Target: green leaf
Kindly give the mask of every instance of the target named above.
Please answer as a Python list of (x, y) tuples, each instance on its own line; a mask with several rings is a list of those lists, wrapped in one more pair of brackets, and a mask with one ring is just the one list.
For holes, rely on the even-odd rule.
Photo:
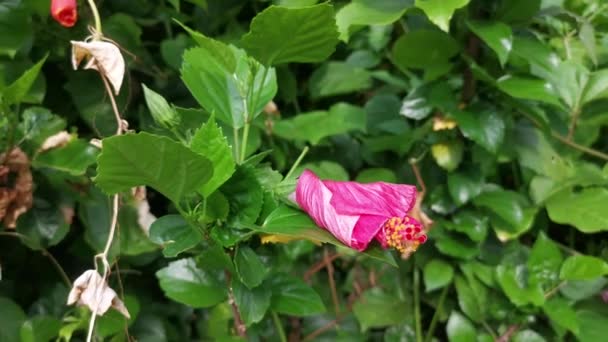
[(577, 318), (576, 313), (572, 307), (571, 303), (564, 299), (560, 297), (553, 297), (544, 304), (543, 308), (543, 312), (548, 316), (551, 321), (564, 328), (574, 333), (574, 334), (578, 334), (579, 330), (579, 324)]
[(43, 342), (50, 341), (57, 337), (62, 325), (61, 320), (52, 316), (38, 315), (24, 322), (20, 329), (20, 338), (21, 342)]
[(559, 100), (555, 91), (549, 82), (537, 79), (525, 78), (515, 76), (507, 75), (502, 77), (497, 81), (497, 85), (500, 90), (515, 98), (538, 101), (557, 106), (561, 108), (563, 106)]
[(582, 97), (582, 105), (599, 99), (608, 98), (608, 67), (591, 73)]
[(597, 66), (598, 62), (596, 43), (595, 35), (595, 31), (592, 24), (588, 21), (582, 22), (579, 32), (579, 37), (581, 42), (584, 46), (586, 50), (589, 57), (595, 66)]
[(438, 165), (447, 171), (450, 172), (456, 169), (459, 165), (462, 160), (464, 149), (462, 142), (459, 140), (452, 140), (447, 142), (437, 143), (431, 146), (431, 151), (432, 155)]
[(203, 196), (207, 197), (223, 184), (231, 177), (235, 170), (235, 164), (231, 148), (221, 129), (216, 123), (214, 119), (210, 117), (209, 121), (196, 131), (191, 141), (190, 146), (191, 150), (209, 159), (213, 165), (213, 175), (209, 181), (203, 185), (199, 191)]
[(579, 191), (574, 191), (574, 188), (568, 188), (561, 191), (550, 197), (546, 203), (546, 207), (551, 220), (558, 223), (571, 225), (585, 233), (591, 233), (608, 230), (608, 213), (604, 208), (604, 203), (608, 203), (608, 189), (600, 187), (594, 187), (590, 188), (585, 188)]
[[(30, 68), (15, 81), (10, 85), (4, 89), (1, 95), (1, 99), (5, 105), (19, 104), (23, 100), (30, 90), (39, 75), (40, 71), (48, 56), (48, 54), (40, 60), (40, 61)], [(2, 13), (0, 10), (0, 22), (1, 20)], [(1, 21), (0, 23), (0, 27), (2, 27)]]
[(0, 330), (0, 340), (4, 342), (20, 342), (20, 328), (27, 317), (21, 308), (15, 303), (11, 299), (0, 297), (0, 320), (2, 327)]
[(473, 140), (491, 153), (497, 153), (504, 139), (505, 133), (505, 124), (500, 114), (493, 111), (485, 111), (473, 114), (474, 113), (459, 111), (453, 112), (453, 114), (463, 135), (469, 139)]
[(232, 286), (235, 301), (238, 306), (241, 317), (246, 325), (249, 326), (254, 323), (259, 323), (264, 317), (271, 304), (272, 293), (270, 288), (266, 286), (260, 286), (253, 288), (248, 287), (238, 281), (233, 279)]
[(267, 273), (267, 269), (258, 256), (251, 248), (244, 246), (238, 248), (234, 257), (234, 263), (236, 271), (242, 283), (250, 289), (254, 288), (261, 284), (265, 278)]
[(0, 55), (5, 55), (11, 58), (14, 58), (18, 51), (26, 44), (31, 41), (33, 33), (32, 16), (21, 3), (19, 0), (14, 0), (12, 1), (3, 1), (0, 5), (0, 27), (5, 34), (0, 35)]
[(150, 239), (163, 247), (163, 255), (166, 257), (175, 257), (181, 253), (194, 247), (202, 240), (202, 236), (200, 232), (189, 225), (181, 215), (166, 215), (155, 220), (150, 227)]
[(467, 318), (460, 314), (456, 311), (452, 311), (448, 320), (446, 328), (447, 335), (450, 342), (464, 342), (475, 341), (477, 340), (475, 327), (473, 325)]
[[(189, 49), (184, 54), (181, 75), (182, 79), (198, 103), (209, 113), (214, 113), (218, 119), (237, 129), (243, 127), (245, 123), (257, 116), (268, 102), (274, 97), (277, 91), (276, 76), (274, 69), (267, 69), (246, 55), (244, 51), (218, 42), (198, 34), (200, 39), (204, 43), (203, 47)], [(266, 74), (264, 82), (261, 81)]]
[(513, 336), (512, 341), (515, 342), (546, 342), (545, 338), (541, 336), (541, 335), (534, 331), (529, 329), (525, 329), (523, 330), (517, 331)]
[(324, 64), (313, 73), (309, 81), (309, 89), (312, 98), (320, 98), (346, 94), (367, 89), (372, 86), (372, 74), (366, 70), (348, 63), (338, 62), (329, 62)]
[(168, 129), (171, 129), (180, 124), (180, 118), (177, 113), (169, 104), (163, 96), (149, 89), (146, 85), (142, 83), (142, 86), (144, 93), (146, 103), (152, 117), (157, 124)]
[(341, 40), (347, 42), (351, 34), (361, 26), (376, 25), (388, 25), (400, 19), (407, 9), (412, 6), (412, 0), (354, 0), (343, 7), (336, 13), (336, 20)]
[(332, 54), (338, 42), (338, 33), (335, 22), (333, 6), (327, 3), (312, 6), (299, 8), (290, 8), (274, 6), (269, 7), (257, 15), (251, 23), (250, 31), (242, 39), (242, 44), (249, 53), (261, 63), (268, 66), (292, 62), (305, 63), (316, 63), (324, 60)]
[(220, 189), (222, 193), (226, 196), (230, 205), (229, 217), (229, 222), (237, 226), (252, 224), (256, 221), (261, 212), (263, 201), (263, 190), (259, 182), (256, 177), (255, 172), (253, 168), (245, 165), (241, 165), (232, 176)]
[(146, 133), (128, 134), (104, 139), (102, 152), (98, 158), (98, 174), (95, 178), (95, 183), (106, 193), (113, 194), (130, 189), (135, 186), (146, 185), (155, 189), (176, 203), (185, 195), (199, 188), (209, 180), (213, 173), (213, 166), (208, 159), (190, 150), (181, 144), (167, 138)]
[(352, 131), (366, 132), (367, 123), (366, 113), (362, 108), (344, 103), (339, 103), (332, 106), (329, 111), (317, 111), (301, 114), (289, 119), (281, 120), (276, 122), (273, 131), (276, 135), (291, 140), (301, 140), (308, 141), (314, 145), (318, 144), (323, 138)]
[(397, 178), (396, 174), (392, 170), (385, 168), (369, 168), (361, 171), (356, 177), (356, 181), (362, 183), (369, 183), (381, 181), (389, 183), (397, 183)]
[(415, 5), (426, 13), (430, 21), (437, 25), (444, 31), (449, 32), (449, 24), (453, 14), (456, 10), (468, 4), (470, 0), (416, 0)]
[(506, 222), (514, 227), (518, 227), (525, 222), (525, 215), (523, 201), (524, 201), (521, 195), (512, 191), (495, 190), (482, 193), (473, 200), (474, 204), (479, 207), (484, 207), (488, 209)]
[(124, 303), (127, 308), (131, 318), (128, 319), (115, 310), (111, 310), (98, 319), (96, 330), (97, 334), (102, 337), (106, 337), (119, 333), (132, 324), (137, 319), (140, 309), (140, 304), (136, 297), (127, 294), (124, 298)]
[(608, 284), (608, 280), (604, 277), (600, 277), (592, 280), (584, 280), (580, 281), (574, 280), (567, 281), (565, 285), (561, 287), (560, 292), (567, 298), (574, 301), (578, 301), (582, 300), (587, 299), (600, 293), (601, 290)]
[(541, 231), (532, 249), (527, 263), (531, 276), (535, 277), (543, 284), (547, 284), (546, 289), (553, 286), (559, 279), (559, 272), (563, 259), (562, 254), (558, 246), (543, 233)]
[(408, 311), (408, 305), (401, 300), (393, 293), (387, 293), (377, 288), (365, 292), (360, 300), (357, 301), (353, 307), (353, 312), (359, 323), (363, 332), (371, 328), (376, 328), (394, 325), (405, 322), (407, 317), (411, 315)]
[(319, 295), (308, 285), (298, 278), (289, 276), (282, 274), (277, 274), (269, 279), (270, 285), (269, 285), (272, 290), (272, 297), (271, 306), (272, 310), (292, 316), (309, 316), (326, 312), (325, 307)]
[(498, 18), (502, 21), (510, 23), (523, 23), (531, 19), (540, 9), (542, 0), (511, 0), (507, 2), (501, 2), (501, 6), (497, 12)]
[(464, 211), (460, 211), (452, 217), (452, 221), (444, 223), (445, 228), (449, 230), (459, 232), (467, 235), (472, 241), (481, 242), (486, 238), (488, 230), (488, 220), (483, 213), (466, 210)]
[(529, 281), (534, 279), (527, 278), (523, 275), (527, 274), (527, 269), (523, 264), (515, 267), (503, 265), (499, 265), (496, 270), (496, 274), (498, 282), (510, 301), (517, 306), (523, 306), (529, 304), (536, 306), (542, 306), (545, 300), (543, 290), (539, 283), (533, 281)]
[(424, 281), (426, 292), (430, 292), (443, 287), (447, 285), (452, 281), (454, 274), (454, 270), (452, 266), (446, 262), (442, 261), (438, 259), (434, 259), (427, 263), (424, 267), (423, 273), (424, 275)]
[(48, 247), (56, 245), (65, 237), (69, 230), (69, 226), (66, 222), (59, 208), (47, 201), (41, 198), (35, 198), (33, 207), (22, 216), (18, 220), (16, 229), (18, 233), (26, 237), (23, 241), (28, 247), (38, 251)]
[(570, 60), (559, 63), (559, 65), (550, 76), (549, 79), (553, 88), (572, 112), (582, 106), (585, 96), (585, 88), (587, 87), (590, 76), (590, 72), (581, 64)]
[[(454, 56), (459, 52), (459, 47), (457, 42), (449, 35), (441, 31), (424, 29), (420, 29), (408, 33), (400, 37), (394, 44), (392, 50), (392, 62), (397, 66), (403, 70), (410, 68), (423, 69), (429, 69), (441, 67), (445, 65), (449, 65), (449, 59)], [(419, 52), (424, 50), (424, 54)]]
[(470, 318), (474, 321), (479, 322), (484, 320), (485, 310), (485, 304), (482, 298), (481, 293), (477, 293), (467, 281), (461, 276), (457, 276), (455, 280), (456, 291), (458, 298), (458, 303), (461, 310)]
[(85, 141), (80, 139), (72, 139), (67, 145), (36, 154), (32, 162), (32, 166), (36, 168), (46, 168), (66, 172), (75, 176), (80, 176), (85, 174), (89, 166), (94, 164), (99, 153), (99, 149)]
[(178, 302), (197, 308), (211, 307), (223, 301), (227, 298), (227, 292), (226, 285), (222, 280), (224, 274), (220, 271), (207, 271), (199, 268), (194, 259), (190, 258), (175, 261), (170, 263), (167, 267), (163, 268), (156, 272), (156, 276), (159, 280), (160, 286), (167, 297)]
[(585, 255), (575, 255), (567, 258), (562, 265), (560, 273), (560, 279), (569, 280), (590, 280), (608, 274), (608, 263), (599, 258)]
[(471, 174), (467, 173), (455, 172), (453, 173), (449, 173), (447, 181), (449, 193), (456, 204), (460, 206), (465, 204), (470, 200), (478, 196), (482, 191), (483, 181), (479, 175), (474, 173)]
[(590, 342), (601, 341), (606, 338), (606, 327), (608, 324), (608, 320), (605, 313), (588, 310), (580, 310), (575, 314), (579, 323), (579, 332), (576, 336), (580, 342)]
[(498, 21), (487, 22), (469, 21), (467, 23), (471, 30), (483, 40), (498, 56), (501, 66), (504, 66), (508, 59), (513, 46), (513, 35), (510, 26)]

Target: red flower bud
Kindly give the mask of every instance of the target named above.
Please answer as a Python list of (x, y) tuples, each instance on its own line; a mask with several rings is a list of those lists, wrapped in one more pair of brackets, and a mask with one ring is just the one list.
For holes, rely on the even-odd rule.
[(54, 19), (64, 27), (70, 27), (74, 26), (77, 20), (77, 0), (51, 0), (51, 13)]

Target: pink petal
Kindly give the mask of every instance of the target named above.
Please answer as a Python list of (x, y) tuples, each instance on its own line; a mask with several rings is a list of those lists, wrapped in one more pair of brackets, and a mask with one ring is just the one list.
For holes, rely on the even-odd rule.
[[(365, 250), (371, 241), (378, 235), (383, 233), (381, 229), (384, 223), (387, 219), (386, 217), (382, 216), (362, 215), (353, 229), (351, 247), (357, 250), (361, 251)], [(384, 242), (383, 247), (387, 246)]]
[(394, 217), (403, 217), (412, 209), (415, 203), (416, 193), (416, 187), (411, 185), (395, 184), (379, 182), (364, 184), (353, 182), (323, 181), (323, 183), (334, 195), (331, 200), (332, 205), (340, 214), (357, 215), (366, 215), (383, 216), (387, 218)]
[(353, 230), (359, 219), (359, 215), (346, 215), (338, 213), (330, 203), (333, 194), (312, 171), (305, 170), (300, 177), (297, 183), (296, 190), (296, 201), (301, 208), (308, 213), (317, 225), (326, 229), (339, 240), (345, 244), (352, 247), (352, 238)]

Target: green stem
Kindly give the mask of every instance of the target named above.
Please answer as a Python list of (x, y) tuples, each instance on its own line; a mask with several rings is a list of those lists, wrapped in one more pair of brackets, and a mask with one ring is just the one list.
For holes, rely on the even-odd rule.
[(234, 149), (235, 159), (240, 165), (239, 158), (239, 150), (240, 152), (239, 143), (238, 129), (233, 127), (233, 133)]
[(420, 300), (419, 285), (420, 281), (419, 276), (419, 272), (417, 268), (415, 268), (413, 277), (414, 297), (414, 302), (415, 308), (414, 312), (415, 320), (416, 342), (423, 342), (422, 335), (421, 319), (420, 306)]
[(302, 151), (300, 155), (293, 165), (292, 166), (288, 173), (285, 177), (285, 179), (288, 179), (299, 165), (300, 164), (302, 160), (308, 152), (309, 150), (308, 146), (306, 146)]
[(248, 138), (250, 128), (250, 124), (248, 123), (246, 123), (244, 127), (243, 132), (242, 142), (241, 149), (240, 160), (241, 162), (245, 160), (246, 155), (246, 151)]
[(434, 313), (427, 333), (426, 337), (424, 341), (426, 342), (430, 342), (432, 339), (435, 328), (438, 320), (443, 308), (443, 304), (444, 302), (450, 287), (449, 285), (446, 285), (440, 295), (439, 301), (438, 302), (437, 307)]
[(281, 342), (287, 342), (287, 340), (285, 332), (280, 320), (276, 312), (274, 311), (271, 312), (271, 313), (273, 320), (275, 326)]
[(89, 5), (91, 9), (94, 18), (95, 24), (95, 31), (96, 31), (94, 39), (99, 39), (102, 35), (102, 27), (99, 13), (96, 5), (94, 0), (88, 0)]

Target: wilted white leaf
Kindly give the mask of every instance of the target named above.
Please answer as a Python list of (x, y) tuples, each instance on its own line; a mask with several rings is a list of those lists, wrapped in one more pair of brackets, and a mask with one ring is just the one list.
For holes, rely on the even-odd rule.
[(119, 48), (113, 43), (102, 41), (93, 41), (89, 42), (77, 41), (71, 41), (72, 47), (72, 64), (75, 71), (84, 59), (89, 59), (84, 68), (97, 70), (108, 79), (114, 89), (116, 96), (119, 93), (123, 80), (125, 72), (125, 63)]
[(75, 280), (72, 288), (68, 296), (67, 304), (71, 305), (75, 304), (88, 307), (93, 312), (97, 305), (97, 315), (102, 316), (111, 306), (127, 318), (131, 317), (125, 305), (118, 297), (115, 291), (109, 287), (96, 270), (87, 270)]

